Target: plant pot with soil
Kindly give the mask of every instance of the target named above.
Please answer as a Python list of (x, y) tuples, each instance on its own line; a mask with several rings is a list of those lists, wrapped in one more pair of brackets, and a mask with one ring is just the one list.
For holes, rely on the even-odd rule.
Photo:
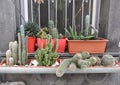
[[(89, 20), (88, 17), (89, 17), (87, 14), (86, 19), (85, 28), (84, 33), (79, 32), (79, 34), (76, 29), (76, 27), (73, 31), (73, 28), (70, 27), (69, 31), (68, 29), (65, 29), (66, 33), (67, 33), (68, 43), (68, 52), (71, 53), (76, 53), (80, 52), (87, 51), (94, 54), (97, 53), (104, 53), (105, 51), (106, 45), (108, 41), (107, 39), (102, 38), (98, 38), (98, 30), (94, 28), (91, 26), (89, 26), (88, 21)], [(93, 33), (91, 31), (92, 29)]]
[(33, 53), (35, 50), (36, 39), (36, 35), (38, 31), (38, 27), (35, 23), (29, 22), (27, 23), (26, 23), (24, 27), (25, 27), (25, 35), (28, 36), (28, 42), (27, 46), (28, 48), (27, 49), (28, 53)]

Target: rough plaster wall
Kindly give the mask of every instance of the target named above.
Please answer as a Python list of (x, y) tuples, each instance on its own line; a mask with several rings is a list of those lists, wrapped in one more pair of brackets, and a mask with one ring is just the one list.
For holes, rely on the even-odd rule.
[(14, 40), (15, 28), (16, 27), (15, 20), (15, 10), (14, 6), (11, 2), (11, 0), (0, 0), (0, 50), (3, 52), (7, 50), (8, 48), (8, 43), (9, 41), (13, 41)]
[(116, 52), (120, 51), (119, 47), (118, 49), (118, 44), (120, 41), (120, 32), (119, 34), (120, 30), (120, 9), (119, 4), (120, 6), (120, 0), (110, 0), (110, 8), (109, 15), (108, 30), (108, 36), (107, 36), (109, 40), (108, 46), (108, 50), (106, 51), (112, 52)]
[[(54, 74), (21, 74), (23, 75), (19, 74), (20, 75), (16, 74), (18, 75), (14, 74), (6, 74), (8, 75), (4, 75), (5, 81), (23, 81), (27, 84), (25, 85), (120, 85), (119, 82), (120, 84), (119, 78), (120, 74), (65, 74), (64, 76), (60, 78), (56, 77), (56, 75)], [(4, 80), (3, 78), (2, 80)]]

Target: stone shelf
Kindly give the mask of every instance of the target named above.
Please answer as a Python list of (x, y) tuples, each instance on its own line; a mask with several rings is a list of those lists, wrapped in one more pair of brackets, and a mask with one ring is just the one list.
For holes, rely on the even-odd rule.
[[(18, 67), (20, 66), (16, 67), (18, 66), (9, 67), (5, 66), (0, 66), (0, 73), (4, 73), (8, 74), (6, 73), (10, 74), (8, 73), (13, 74), (17, 74), (15, 73), (20, 74), (55, 74), (57, 67), (40, 67), (28, 66), (24, 66)], [(119, 73), (120, 71), (120, 67), (116, 67), (118, 66), (114, 67), (91, 67), (83, 70), (79, 69), (78, 69), (74, 72), (68, 70), (64, 73), (73, 74), (80, 74), (85, 73), (83, 74), (90, 73)]]

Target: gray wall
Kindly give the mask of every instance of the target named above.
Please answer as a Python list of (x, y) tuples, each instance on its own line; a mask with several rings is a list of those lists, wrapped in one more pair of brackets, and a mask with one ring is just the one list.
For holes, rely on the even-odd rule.
[(110, 4), (109, 17), (108, 26), (108, 30), (107, 35), (108, 33), (107, 38), (109, 39), (108, 50), (106, 50), (112, 52), (116, 52), (120, 51), (119, 47), (118, 49), (118, 44), (120, 41), (120, 9), (119, 4), (120, 6), (120, 0), (110, 0)]
[(0, 49), (2, 52), (7, 50), (8, 48), (8, 43), (9, 41), (13, 41), (14, 39), (14, 37), (16, 29), (16, 25), (15, 22), (16, 24), (15, 17), (15, 10), (14, 6), (11, 2), (11, 0), (0, 0)]

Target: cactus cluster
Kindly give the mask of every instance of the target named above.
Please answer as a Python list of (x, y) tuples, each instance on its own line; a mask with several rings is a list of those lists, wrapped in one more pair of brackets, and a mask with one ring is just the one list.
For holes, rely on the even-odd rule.
[(58, 57), (58, 56), (57, 52), (54, 51), (54, 47), (53, 42), (52, 42), (48, 39), (47, 38), (46, 44), (46, 48), (42, 48), (37, 50), (35, 56), (35, 57), (37, 61), (39, 66), (52, 66), (55, 62)]
[(15, 42), (9, 42), (9, 48), (6, 52), (6, 64), (10, 66), (13, 65), (17, 65), (18, 63), (18, 45), (17, 41), (13, 41)]
[(25, 30), (23, 25), (21, 25), (20, 28), (20, 33), (18, 33), (18, 54), (19, 58), (18, 63), (21, 65), (26, 65), (28, 62), (27, 47), (27, 37), (25, 35)]
[(37, 33), (37, 37), (43, 39), (51, 38), (53, 36), (50, 35), (48, 30), (47, 27), (43, 27), (45, 28), (41, 28), (39, 32)]
[(98, 65), (109, 66), (113, 66), (115, 63), (115, 58), (111, 55), (103, 55), (103, 57), (101, 58), (96, 55), (90, 55), (89, 52), (82, 52), (80, 53), (76, 53), (73, 57), (68, 59), (64, 59), (62, 63), (60, 65), (56, 71), (56, 76), (61, 77), (62, 77), (67, 69), (71, 70), (72, 71), (76, 71), (77, 68), (82, 69), (89, 68), (87, 67)]

